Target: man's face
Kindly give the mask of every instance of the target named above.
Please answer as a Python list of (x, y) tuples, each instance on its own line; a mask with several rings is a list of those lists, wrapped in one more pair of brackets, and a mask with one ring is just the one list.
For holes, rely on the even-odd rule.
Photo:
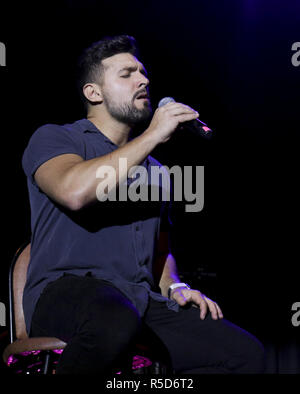
[(107, 110), (112, 117), (126, 124), (133, 125), (148, 119), (152, 112), (148, 89), (149, 81), (147, 78), (145, 69), (141, 62), (129, 53), (121, 53), (105, 59), (102, 62), (104, 69), (104, 74), (101, 85), (103, 102)]

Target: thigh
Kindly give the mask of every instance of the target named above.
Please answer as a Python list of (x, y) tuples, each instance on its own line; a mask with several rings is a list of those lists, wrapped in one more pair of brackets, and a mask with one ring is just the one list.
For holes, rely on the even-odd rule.
[(215, 320), (208, 314), (204, 320), (200, 320), (200, 310), (194, 307), (180, 308), (178, 313), (170, 310), (164, 304), (151, 300), (145, 318), (145, 324), (153, 330), (167, 348), (169, 352), (173, 367), (176, 371), (191, 370), (199, 368), (205, 370), (229, 372), (238, 368), (247, 362), (246, 358), (251, 357), (251, 353), (255, 353), (261, 345), (252, 335), (225, 319)]
[(109, 327), (108, 321), (113, 325), (119, 325), (120, 319), (122, 319), (122, 313), (136, 315), (136, 311), (132, 303), (120, 291), (107, 281), (100, 280), (89, 276), (80, 276), (67, 274), (48, 284), (42, 293), (38, 301), (33, 315), (30, 336), (54, 336), (67, 342), (87, 324), (91, 327), (101, 327), (105, 321), (105, 326)]

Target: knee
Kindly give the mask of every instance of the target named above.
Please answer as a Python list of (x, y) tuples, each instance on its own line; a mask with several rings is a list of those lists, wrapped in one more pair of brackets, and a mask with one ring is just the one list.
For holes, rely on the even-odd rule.
[(249, 352), (248, 365), (247, 367), (249, 372), (248, 373), (256, 374), (260, 374), (264, 373), (265, 367), (265, 350), (263, 344), (255, 338), (251, 347), (251, 351)]
[(136, 336), (140, 330), (141, 326), (141, 318), (136, 308), (132, 305), (129, 306), (119, 311), (115, 311), (115, 315), (111, 322), (111, 327), (115, 333), (114, 336), (115, 340), (126, 341), (131, 342)]
[(94, 340), (95, 343), (108, 344), (112, 342), (121, 345), (130, 342), (135, 336), (139, 330), (141, 325), (141, 319), (139, 314), (135, 307), (131, 303), (111, 304), (104, 306), (103, 304), (99, 305), (96, 301), (95, 303), (90, 304), (85, 314), (84, 321), (80, 330), (81, 334)]
[(245, 350), (244, 348), (244, 353), (242, 357), (243, 360), (238, 369), (237, 367), (236, 373), (243, 374), (260, 374), (264, 373), (265, 367), (265, 350), (263, 345), (256, 337), (251, 337)]

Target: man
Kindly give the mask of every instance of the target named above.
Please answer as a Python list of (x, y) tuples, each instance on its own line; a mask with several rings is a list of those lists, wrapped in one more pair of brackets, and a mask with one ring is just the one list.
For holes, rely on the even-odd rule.
[(137, 57), (135, 40), (127, 35), (102, 39), (83, 52), (79, 62), (78, 84), (87, 109), (87, 118), (68, 125), (44, 125), (33, 134), (23, 156), (23, 167), (27, 176), (32, 215), (32, 235), (31, 258), (24, 294), (24, 309), (27, 329), (31, 336), (55, 336), (67, 342), (56, 373), (104, 373), (125, 360), (141, 328), (146, 327), (159, 338), (169, 355), (172, 368), (179, 373), (252, 373), (263, 372), (263, 350), (261, 344), (249, 334), (225, 320), (219, 306), (200, 292), (180, 283), (175, 262), (168, 245), (168, 209), (165, 202), (104, 201), (105, 193), (99, 195), (97, 174), (100, 168), (109, 168), (114, 171), (107, 171), (107, 180), (111, 189), (118, 189), (126, 183), (130, 184), (127, 171), (137, 165), (143, 165), (147, 171), (159, 164), (149, 155), (155, 147), (169, 140), (179, 124), (198, 118), (198, 112), (181, 103), (169, 103), (155, 111), (147, 129), (134, 139), (129, 138), (133, 127), (150, 118), (152, 114), (148, 90), (149, 82), (145, 68)]

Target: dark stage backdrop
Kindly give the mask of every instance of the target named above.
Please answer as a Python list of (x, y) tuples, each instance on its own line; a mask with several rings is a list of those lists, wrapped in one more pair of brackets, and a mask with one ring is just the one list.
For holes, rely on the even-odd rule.
[[(298, 1), (226, 0), (195, 1), (190, 0), (140, 1), (62, 0), (61, 1), (11, 2), (1, 6), (0, 42), (5, 45), (6, 53), (5, 65), (0, 66), (2, 219), (2, 244), (0, 301), (8, 308), (7, 289), (7, 274), (10, 261), (15, 251), (30, 234), (30, 215), (25, 178), (21, 166), (21, 157), (29, 138), (36, 128), (45, 123), (67, 123), (84, 117), (73, 81), (74, 63), (81, 50), (104, 35), (127, 34), (135, 36), (141, 48), (141, 59), (149, 73), (153, 108), (166, 95), (199, 110), (200, 118), (216, 131), (214, 140), (206, 141), (187, 132), (175, 135), (170, 141), (156, 149), (152, 155), (167, 166), (180, 165), (205, 166), (205, 208), (199, 213), (186, 213), (182, 204), (175, 204), (174, 252), (184, 279), (217, 300), (227, 318), (255, 334), (266, 345), (268, 357), (267, 371), (271, 373), (300, 373), (299, 327), (292, 325), (292, 304), (300, 302), (299, 281), (299, 191), (298, 158), (300, 58), (292, 44), (300, 42), (300, 6)], [(7, 340), (8, 316), (5, 325), (1, 327), (2, 345)]]

